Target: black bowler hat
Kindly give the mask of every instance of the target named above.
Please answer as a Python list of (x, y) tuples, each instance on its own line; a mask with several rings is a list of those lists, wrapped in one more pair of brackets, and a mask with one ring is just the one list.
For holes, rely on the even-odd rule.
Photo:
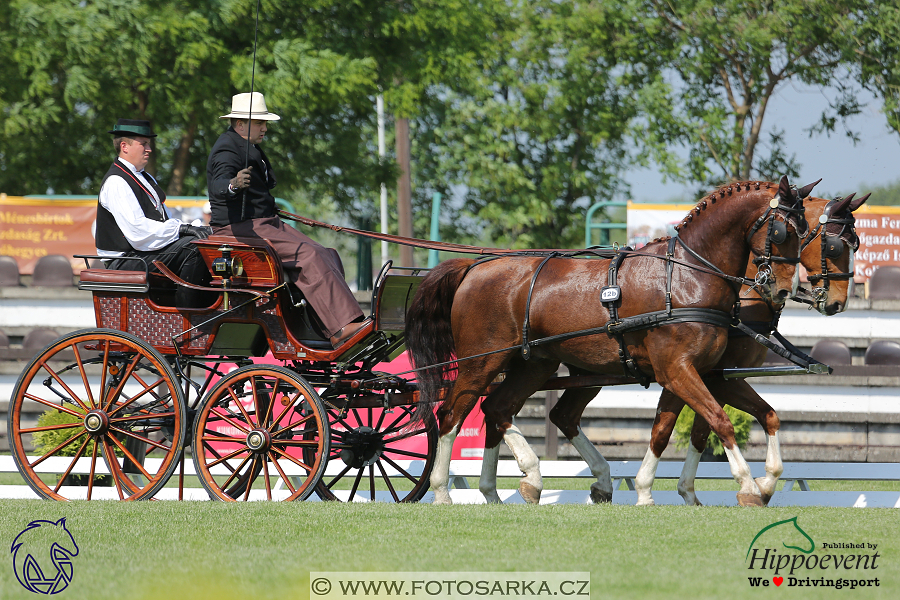
[(158, 137), (152, 131), (150, 122), (146, 120), (118, 119), (117, 123), (109, 133), (119, 137), (140, 136), (150, 138)]

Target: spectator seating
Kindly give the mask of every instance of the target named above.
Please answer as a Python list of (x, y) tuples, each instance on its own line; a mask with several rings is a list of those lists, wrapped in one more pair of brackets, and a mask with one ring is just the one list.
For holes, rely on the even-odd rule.
[(829, 366), (848, 365), (852, 364), (850, 351), (847, 345), (840, 341), (827, 339), (818, 341), (813, 347), (811, 353), (811, 357)]
[(8, 336), (2, 331), (0, 331), (0, 348), (8, 348), (10, 344)]
[(900, 299), (900, 267), (896, 266), (882, 266), (875, 270), (869, 281), (869, 299)]
[(40, 327), (31, 330), (24, 338), (22, 343), (23, 349), (35, 352), (41, 350), (60, 337), (58, 333), (52, 329), (44, 327)]
[(0, 255), (0, 286), (5, 287), (16, 287), (20, 285), (20, 276), (17, 263), (13, 257), (5, 255)]
[(900, 342), (889, 340), (876, 340), (870, 344), (866, 351), (864, 360), (866, 365), (881, 365), (900, 366)]
[(62, 255), (48, 255), (40, 258), (34, 268), (31, 285), (34, 287), (74, 287), (73, 272), (69, 259)]

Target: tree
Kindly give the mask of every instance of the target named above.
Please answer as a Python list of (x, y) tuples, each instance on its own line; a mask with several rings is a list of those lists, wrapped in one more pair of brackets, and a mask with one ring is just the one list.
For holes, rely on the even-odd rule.
[(894, 1), (874, 0), (868, 3), (865, 11), (858, 14), (849, 38), (848, 51), (848, 61), (856, 66), (855, 70), (859, 81), (879, 96), (884, 102), (883, 110), (889, 127), (900, 135), (900, 7)]
[[(583, 234), (583, 213), (592, 203), (623, 193), (627, 186), (620, 177), (631, 161), (627, 135), (636, 111), (634, 92), (652, 78), (654, 72), (642, 58), (643, 40), (628, 31), (633, 15), (625, 6), (602, 3), (562, 3), (539, 0), (519, 4), (514, 11), (515, 27), (498, 33), (496, 58), (466, 79), (470, 84), (452, 89), (437, 87), (432, 93), (433, 108), (416, 121), (415, 155), (429, 160), (418, 169), (440, 191), (451, 196), (454, 190), (465, 190), (465, 211), (477, 226), (484, 225), (484, 237), (498, 244), (520, 247), (579, 247)], [(423, 201), (430, 201), (431, 189), (426, 189)]]
[[(781, 131), (768, 131), (768, 155), (760, 155), (766, 139), (764, 124), (767, 107), (774, 93), (790, 80), (816, 86), (839, 85), (847, 63), (842, 52), (846, 34), (865, 2), (858, 0), (692, 0), (676, 2), (646, 0), (641, 2), (645, 20), (660, 23), (661, 52), (670, 69), (667, 83), (644, 90), (642, 106), (648, 118), (648, 152), (661, 163), (667, 176), (711, 186), (725, 181), (744, 180), (756, 177), (771, 179), (782, 174), (797, 175), (796, 158), (782, 147)], [(834, 115), (844, 117), (859, 111), (852, 94), (845, 87), (844, 92), (820, 121), (833, 124)], [(685, 165), (675, 158), (670, 148), (678, 146), (686, 147), (690, 155)]]

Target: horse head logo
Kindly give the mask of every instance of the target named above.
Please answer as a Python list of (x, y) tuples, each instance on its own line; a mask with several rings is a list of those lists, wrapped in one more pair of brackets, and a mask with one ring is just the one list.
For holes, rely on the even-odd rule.
[[(747, 554), (745, 558), (749, 557), (751, 550), (759, 538), (768, 532), (767, 539), (776, 540), (780, 541), (782, 546), (789, 549), (797, 550), (806, 554), (812, 553), (815, 548), (815, 544), (812, 538), (798, 525), (796, 516), (792, 518), (774, 523), (764, 528), (756, 535), (748, 548)], [(772, 531), (775, 527), (780, 529)]]
[(66, 519), (62, 518), (55, 522), (43, 520), (32, 521), (14, 540), (11, 549), (16, 577), (23, 587), (33, 592), (46, 595), (59, 593), (69, 585), (73, 576), (73, 567), (72, 558), (78, 555), (79, 550), (72, 535), (66, 527)]

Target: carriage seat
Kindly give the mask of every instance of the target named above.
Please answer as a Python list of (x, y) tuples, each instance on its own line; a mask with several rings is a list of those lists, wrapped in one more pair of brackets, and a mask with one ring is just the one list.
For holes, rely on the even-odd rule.
[(98, 269), (86, 269), (81, 271), (80, 276), (79, 289), (94, 291), (110, 291), (136, 293), (146, 293), (150, 287), (147, 278), (147, 274), (143, 271), (133, 271)]

